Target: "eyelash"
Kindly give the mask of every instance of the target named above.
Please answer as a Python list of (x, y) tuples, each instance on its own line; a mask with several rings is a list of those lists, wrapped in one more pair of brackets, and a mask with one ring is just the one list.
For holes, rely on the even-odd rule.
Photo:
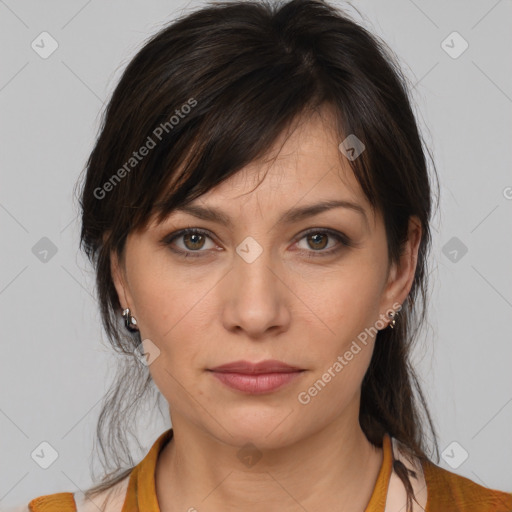
[[(307, 231), (297, 240), (299, 241), (311, 234), (324, 234), (337, 240), (341, 244), (329, 250), (320, 250), (316, 251), (312, 250), (300, 250), (297, 252), (306, 253), (308, 258), (325, 257), (333, 255), (346, 247), (352, 247), (352, 243), (350, 239), (343, 234), (326, 228), (315, 228)], [(197, 234), (205, 236), (212, 239), (209, 232), (199, 228), (186, 228), (173, 233), (172, 233), (164, 238), (161, 242), (166, 246), (171, 246), (175, 240), (188, 234)], [(172, 248), (171, 250), (176, 253), (185, 258), (196, 257), (202, 257), (201, 253), (208, 252), (204, 250), (198, 250), (196, 251), (177, 249)]]

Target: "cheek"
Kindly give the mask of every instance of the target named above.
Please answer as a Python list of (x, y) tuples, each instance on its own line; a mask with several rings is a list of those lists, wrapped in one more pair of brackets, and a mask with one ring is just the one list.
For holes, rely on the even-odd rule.
[(151, 340), (160, 350), (159, 365), (170, 369), (179, 366), (179, 361), (189, 363), (199, 349), (200, 342), (206, 337), (202, 332), (202, 326), (197, 320), (201, 310), (205, 307), (202, 299), (206, 294), (204, 285), (190, 281), (190, 279), (177, 275), (177, 267), (172, 268), (164, 250), (132, 252), (128, 276), (134, 309), (142, 338)]
[[(158, 357), (149, 366), (150, 375), (163, 396), (179, 410), (188, 407), (190, 400), (191, 384), (198, 379), (198, 370), (201, 366), (201, 357), (210, 339), (206, 328), (201, 319), (206, 308), (213, 307), (205, 297), (205, 287), (199, 288), (181, 279), (177, 279), (170, 271), (149, 271), (150, 265), (146, 265), (147, 270), (141, 271), (133, 281), (133, 285), (136, 309), (139, 319), (139, 326), (143, 339), (149, 339), (155, 344), (159, 351)], [(199, 393), (196, 388), (194, 394)]]
[(368, 269), (363, 272), (347, 272), (325, 281), (322, 293), (318, 291), (308, 297), (308, 305), (317, 315), (312, 317), (302, 331), (306, 335), (315, 365), (314, 370), (304, 384), (298, 402), (310, 416), (321, 415), (325, 418), (333, 419), (351, 404), (357, 406), (357, 397), (372, 356), (376, 334), (375, 321), (378, 317), (379, 289), (375, 283), (379, 283), (378, 277)]
[(165, 337), (165, 333), (169, 333), (190, 308), (194, 293), (194, 284), (184, 279), (179, 267), (173, 265), (166, 248), (156, 248), (156, 244), (142, 243), (134, 247), (127, 262), (129, 285), (135, 309), (139, 318), (139, 324), (144, 335), (148, 337), (152, 335), (159, 338)]
[(328, 345), (334, 344), (336, 349), (341, 349), (361, 332), (373, 325), (378, 318), (382, 277), (377, 265), (365, 264), (364, 259), (358, 262), (354, 261), (338, 268), (334, 272), (325, 273), (321, 275), (317, 273), (312, 279), (305, 278), (296, 282), (297, 295), (304, 298), (306, 315), (302, 318), (307, 322), (309, 329), (318, 329), (329, 341)]

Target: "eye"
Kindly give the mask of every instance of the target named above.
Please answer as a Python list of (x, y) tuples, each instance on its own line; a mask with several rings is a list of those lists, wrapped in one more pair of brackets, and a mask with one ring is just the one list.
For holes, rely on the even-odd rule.
[[(344, 234), (328, 229), (312, 229), (302, 235), (299, 241), (306, 240), (306, 246), (305, 251), (308, 257), (327, 256), (336, 253), (345, 247), (351, 247), (351, 242)], [(329, 249), (325, 250), (329, 243), (329, 239), (337, 241), (337, 244), (331, 245)], [(303, 252), (302, 247), (300, 252)]]
[[(206, 252), (202, 249), (205, 247), (207, 239), (212, 240), (208, 233), (206, 231), (196, 228), (189, 228), (178, 231), (177, 233), (172, 234), (164, 239), (164, 243), (170, 246), (173, 251), (180, 253), (187, 257), (194, 252)], [(179, 241), (182, 242), (182, 246), (175, 244), (179, 247), (173, 250), (172, 245), (176, 243), (175, 241)], [(212, 249), (212, 247), (206, 247), (206, 249)]]

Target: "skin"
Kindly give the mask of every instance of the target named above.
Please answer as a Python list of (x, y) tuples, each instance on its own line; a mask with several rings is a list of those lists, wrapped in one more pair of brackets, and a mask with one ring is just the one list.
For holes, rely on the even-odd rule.
[[(382, 451), (369, 442), (358, 424), (361, 383), (371, 359), (375, 337), (369, 336), (367, 344), (306, 406), (298, 401), (299, 392), (307, 391), (351, 345), (359, 333), (372, 326), (387, 328), (376, 321), (407, 298), (414, 276), (422, 227), (415, 217), (410, 220), (408, 241), (399, 264), (391, 265), (387, 258), (387, 242), (381, 213), (373, 212), (338, 146), (339, 141), (328, 113), (318, 112), (302, 121), (287, 139), (275, 141), (275, 160), (254, 162), (194, 202), (219, 208), (233, 220), (232, 228), (176, 211), (159, 226), (151, 223), (143, 233), (129, 235), (122, 262), (112, 253), (112, 273), (122, 308), (129, 307), (137, 320), (142, 340), (149, 339), (161, 352), (149, 366), (152, 377), (168, 403), (175, 437), (159, 455), (155, 474), (157, 498), (162, 512), (187, 511), (309, 511), (326, 509), (350, 512), (364, 510), (370, 499), (382, 462)], [(223, 385), (206, 369), (240, 359), (255, 362), (273, 358), (306, 370), (283, 388), (263, 395), (248, 395)], [(276, 221), (289, 208), (317, 203), (327, 199), (347, 199), (364, 207), (368, 219), (348, 208), (335, 208), (284, 226)], [(172, 247), (202, 255), (184, 259), (159, 241), (168, 235), (187, 226), (209, 231), (209, 238), (188, 239), (182, 236), (174, 241)], [(249, 235), (262, 247), (262, 254), (250, 264), (237, 254), (236, 247)], [(249, 441), (262, 458), (249, 468), (236, 454)], [(347, 235), (356, 245), (347, 247), (321, 230), (330, 229)], [(322, 236), (316, 240), (301, 233), (316, 227)], [(324, 253), (337, 246), (341, 249), (334, 254), (310, 258), (306, 255)]]

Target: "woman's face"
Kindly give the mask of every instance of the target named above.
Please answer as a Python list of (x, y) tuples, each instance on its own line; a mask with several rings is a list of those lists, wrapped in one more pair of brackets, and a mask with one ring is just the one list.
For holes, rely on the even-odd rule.
[[(240, 446), (250, 441), (263, 449), (287, 445), (327, 428), (357, 427), (361, 383), (372, 356), (376, 330), (388, 327), (387, 311), (397, 310), (409, 292), (414, 273), (420, 231), (417, 223), (411, 223), (410, 240), (400, 266), (388, 266), (386, 238), (381, 214), (375, 217), (344, 157), (340, 160), (338, 145), (332, 126), (316, 115), (300, 126), (288, 139), (272, 164), (254, 163), (193, 202), (195, 208), (219, 212), (228, 222), (197, 217), (190, 212), (174, 211), (164, 223), (128, 237), (122, 271), (113, 257), (113, 276), (122, 307), (129, 307), (137, 320), (145, 350), (150, 353), (149, 369), (155, 382), (169, 404), (173, 426), (186, 425), (202, 431), (227, 444)], [(303, 371), (273, 377), (224, 375), (210, 371), (215, 367), (242, 360), (253, 363), (275, 359)], [(352, 203), (355, 207), (334, 207), (303, 215), (290, 214), (326, 201)], [(183, 234), (171, 241), (172, 234), (185, 228), (201, 229), (201, 233)], [(269, 170), (259, 187), (255, 188), (262, 172)], [(285, 382), (276, 388), (264, 388), (272, 382)], [(243, 388), (234, 388), (224, 382), (223, 378)]]

